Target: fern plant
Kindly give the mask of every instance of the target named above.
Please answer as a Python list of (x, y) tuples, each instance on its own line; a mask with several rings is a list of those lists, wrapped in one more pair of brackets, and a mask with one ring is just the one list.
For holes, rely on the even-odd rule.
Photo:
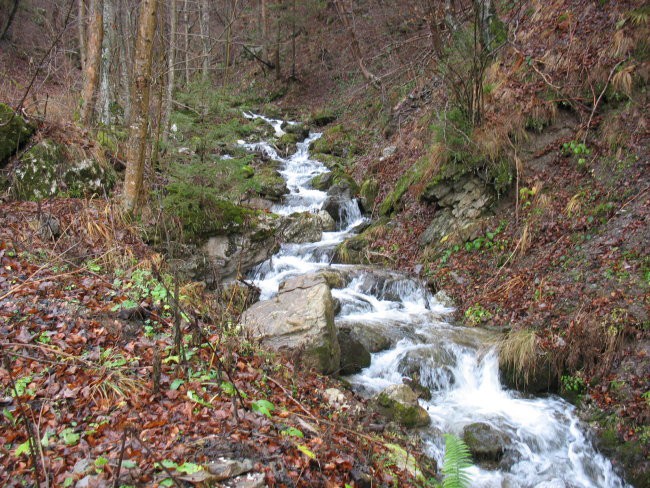
[(442, 469), (443, 479), (442, 488), (470, 488), (471, 477), (467, 470), (472, 466), (470, 453), (468, 447), (462, 439), (452, 434), (445, 434), (445, 455)]

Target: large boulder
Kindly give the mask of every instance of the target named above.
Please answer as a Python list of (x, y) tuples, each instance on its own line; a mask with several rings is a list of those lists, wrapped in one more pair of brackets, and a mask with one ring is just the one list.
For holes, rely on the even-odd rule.
[(329, 286), (323, 276), (315, 274), (296, 277), (283, 282), (277, 295), (272, 299), (256, 303), (243, 313), (241, 321), (245, 331), (260, 342), (263, 347), (295, 355), (300, 363), (308, 368), (313, 368), (322, 373), (330, 374), (338, 371), (340, 363), (340, 349), (334, 323), (334, 303)]
[(404, 384), (398, 385), (391, 385), (379, 394), (376, 398), (374, 403), (377, 410), (383, 415), (408, 428), (425, 427), (429, 425), (431, 420), (426, 410), (419, 405), (418, 400), (418, 395), (408, 386)]
[(320, 210), (317, 214), (321, 222), (321, 227), (324, 232), (331, 232), (336, 230), (336, 223), (335, 221), (328, 212), (324, 210)]
[(34, 128), (29, 124), (19, 115), (14, 115), (13, 111), (8, 105), (0, 103), (0, 168), (4, 166), (10, 156), (11, 156), (27, 142), (34, 132)]
[(62, 192), (75, 196), (79, 196), (96, 194), (103, 195), (109, 192), (115, 183), (117, 176), (112, 168), (91, 157), (87, 157), (83, 150), (66, 150), (60, 145), (46, 138), (32, 147), (21, 156), (12, 176), (11, 186), (15, 197), (19, 199), (30, 200), (37, 200), (50, 197)]
[(479, 422), (475, 422), (464, 427), (462, 436), (463, 440), (468, 447), (473, 459), (478, 463), (498, 463), (502, 458), (507, 447), (508, 440), (505, 434), (488, 424)]
[(14, 171), (11, 185), (15, 198), (29, 200), (39, 200), (53, 196), (60, 190), (60, 183), (58, 179), (57, 170), (63, 159), (62, 147), (50, 140), (43, 140), (26, 151), (20, 159), (18, 166)]
[(353, 197), (350, 187), (346, 185), (336, 184), (329, 189), (327, 193), (327, 197), (322, 207), (337, 223), (341, 223), (343, 216), (344, 206), (351, 201)]
[(321, 219), (318, 215), (308, 212), (302, 212), (300, 213), (295, 213), (285, 217), (281, 226), (282, 240), (289, 243), (303, 243), (316, 242), (322, 239), (323, 224)]

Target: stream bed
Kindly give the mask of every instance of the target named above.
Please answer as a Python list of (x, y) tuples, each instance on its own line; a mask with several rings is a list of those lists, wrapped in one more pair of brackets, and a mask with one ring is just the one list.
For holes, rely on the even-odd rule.
[[(345, 288), (331, 290), (341, 306), (335, 319), (337, 326), (361, 327), (387, 340), (386, 348), (372, 354), (370, 366), (346, 378), (359, 395), (372, 397), (391, 385), (401, 384), (404, 378), (415, 378), (432, 393), (430, 400), (419, 399), (431, 418), (431, 427), (418, 430), (428, 454), (441, 465), (444, 457), (444, 433), (453, 433), (461, 437), (466, 429), (478, 426), (489, 435), (490, 442), (500, 445), (500, 456), (471, 467), (472, 487), (533, 488), (615, 488), (630, 487), (614, 471), (610, 462), (595, 449), (585, 428), (580, 422), (572, 405), (555, 395), (536, 397), (505, 388), (499, 380), (498, 356), (492, 346), (494, 336), (479, 329), (456, 326), (447, 320), (453, 310), (437, 300), (422, 283), (405, 275), (388, 270), (330, 264), (337, 245), (350, 236), (366, 221), (354, 199), (341, 207), (337, 230), (325, 233), (319, 242), (303, 244), (286, 244), (270, 259), (254, 270), (251, 276), (262, 291), (260, 300), (266, 300), (276, 295), (280, 283), (290, 277), (314, 272), (325, 267), (344, 268), (351, 278)], [(296, 153), (282, 158), (270, 142), (242, 143), (248, 150), (261, 152), (283, 164), (280, 171), (290, 191), (282, 203), (274, 206), (271, 211), (284, 215), (303, 211), (319, 212), (327, 197), (326, 193), (310, 187), (312, 177), (329, 171), (323, 164), (310, 158), (309, 145), (322, 134), (312, 132), (305, 141), (298, 143)], [(249, 118), (261, 118), (273, 126), (276, 136), (282, 135), (283, 121), (245, 113)]]

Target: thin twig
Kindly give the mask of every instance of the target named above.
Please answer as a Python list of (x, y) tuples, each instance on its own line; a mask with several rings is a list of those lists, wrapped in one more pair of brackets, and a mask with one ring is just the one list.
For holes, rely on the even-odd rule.
[(123, 458), (124, 456), (126, 440), (128, 429), (124, 429), (122, 437), (121, 445), (118, 462), (117, 468), (113, 485), (113, 488), (119, 488), (119, 479)]

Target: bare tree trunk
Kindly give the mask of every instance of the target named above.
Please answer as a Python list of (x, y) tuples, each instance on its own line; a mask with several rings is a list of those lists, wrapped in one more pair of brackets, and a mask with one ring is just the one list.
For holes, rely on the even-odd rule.
[(209, 0), (201, 0), (200, 5), (200, 31), (202, 43), (202, 77), (203, 81), (207, 81), (209, 76), (210, 58), (210, 33), (209, 24), (210, 20), (209, 11)]
[(91, 0), (89, 13), (90, 17), (90, 25), (88, 30), (87, 47), (87, 55), (83, 89), (82, 94), (83, 104), (81, 118), (82, 124), (89, 125), (93, 117), (95, 108), (99, 78), (99, 74), (101, 67), (101, 51), (103, 39), (103, 0)]
[(167, 58), (167, 63), (168, 67), (167, 74), (167, 80), (165, 106), (162, 121), (163, 137), (166, 141), (169, 135), (170, 121), (173, 99), (173, 94), (175, 83), (175, 61), (177, 30), (177, 0), (170, 0), (169, 12), (170, 36)]
[(131, 112), (129, 128), (129, 137), (126, 156), (127, 160), (123, 197), (124, 208), (128, 211), (135, 211), (139, 205), (142, 192), (147, 140), (153, 45), (156, 26), (156, 20), (157, 0), (142, 0), (140, 10), (135, 49), (135, 60), (131, 93)]
[(111, 104), (114, 100), (110, 83), (111, 68), (114, 62), (115, 19), (114, 15), (115, 11), (113, 0), (104, 0), (103, 17), (103, 28), (104, 32), (101, 59), (101, 77), (99, 85), (100, 114), (98, 119), (105, 125), (111, 125)]
[(8, 32), (12, 24), (18, 9), (19, 3), (20, 0), (14, 0), (6, 22), (1, 34), (0, 35), (0, 41), (5, 39)]
[(274, 53), (274, 60), (276, 80), (280, 80), (282, 76), (281, 71), (280, 59), (281, 37), (281, 24), (280, 19), (278, 14), (276, 29), (276, 37)]
[(85, 72), (86, 64), (86, 23), (87, 9), (85, 0), (78, 0), (78, 35), (79, 49), (80, 61), (82, 72)]
[(185, 83), (189, 84), (191, 76), (190, 75), (190, 24), (189, 15), (188, 0), (184, 0), (183, 10), (184, 32), (184, 63)]
[(440, 13), (440, 8), (436, 4), (436, 0), (426, 0), (427, 20), (431, 37), (431, 42), (435, 52), (440, 57), (442, 54), (442, 40), (440, 32), (440, 25), (441, 21), (439, 13)]
[(361, 51), (356, 32), (353, 25), (350, 21), (352, 14), (349, 10), (347, 10), (343, 0), (334, 0), (334, 3), (341, 22), (348, 32), (351, 38), (350, 48), (354, 57), (358, 64), (363, 75), (366, 80), (375, 86), (380, 86), (380, 80), (366, 68)]

